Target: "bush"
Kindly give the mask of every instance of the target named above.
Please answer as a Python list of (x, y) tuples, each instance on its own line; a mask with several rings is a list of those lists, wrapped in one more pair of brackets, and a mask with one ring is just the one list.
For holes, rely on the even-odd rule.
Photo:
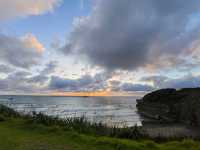
[(2, 105), (0, 105), (0, 114), (5, 117), (19, 117), (20, 115), (20, 114), (12, 109)]
[(6, 120), (4, 116), (0, 115), (0, 122), (2, 122)]

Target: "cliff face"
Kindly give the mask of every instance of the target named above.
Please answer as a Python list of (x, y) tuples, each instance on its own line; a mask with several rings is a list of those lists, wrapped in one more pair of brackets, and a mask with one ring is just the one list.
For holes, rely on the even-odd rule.
[(164, 89), (153, 92), (144, 96), (142, 99), (138, 100), (138, 102), (137, 106), (139, 114), (140, 114), (144, 117), (144, 121), (152, 121), (158, 123), (182, 123), (193, 126), (199, 126), (200, 128), (200, 88), (189, 88), (187, 89), (176, 90), (174, 89)]

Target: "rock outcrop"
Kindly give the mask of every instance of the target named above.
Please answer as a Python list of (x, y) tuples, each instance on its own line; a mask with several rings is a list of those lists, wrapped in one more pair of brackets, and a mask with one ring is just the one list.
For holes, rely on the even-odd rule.
[(177, 90), (175, 89), (162, 89), (151, 93), (144, 96), (142, 99), (138, 100), (137, 106), (139, 114), (144, 117), (144, 122), (166, 123), (182, 123), (186, 125), (195, 126), (196, 126), (200, 127), (200, 88), (188, 88), (186, 89)]

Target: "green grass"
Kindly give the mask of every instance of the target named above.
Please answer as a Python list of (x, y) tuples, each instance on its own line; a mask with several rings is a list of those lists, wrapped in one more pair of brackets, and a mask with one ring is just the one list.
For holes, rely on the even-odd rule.
[(26, 124), (36, 125), (41, 124), (47, 126), (55, 127), (56, 126), (57, 128), (69, 131), (75, 131), (79, 133), (84, 134), (98, 136), (106, 136), (119, 138), (134, 139), (142, 139), (147, 138), (147, 136), (141, 127), (137, 127), (137, 126), (129, 128), (129, 127), (120, 128), (114, 127), (109, 127), (101, 123), (92, 123), (88, 121), (85, 117), (73, 118), (64, 119), (60, 119), (56, 117), (52, 117), (44, 115), (40, 113), (38, 114), (34, 112), (30, 115), (23, 115), (18, 113), (7, 107), (0, 105), (0, 113), (1, 115), (0, 120), (5, 120), (5, 117), (10, 118), (20, 118), (25, 120)]
[[(74, 125), (71, 125), (72, 129), (70, 129), (59, 122), (53, 122), (47, 119), (43, 120), (44, 116), (42, 118), (38, 119), (32, 120), (33, 118), (25, 116), (21, 116), (13, 111), (12, 113), (6, 108), (0, 110), (0, 150), (200, 150), (200, 142), (191, 140), (175, 141), (167, 142), (160, 144), (154, 142), (149, 140), (143, 140), (123, 139), (119, 138), (100, 135), (95, 135), (92, 128), (92, 133), (88, 133), (85, 131), (89, 131), (89, 125), (86, 126), (88, 129), (83, 132), (81, 132), (82, 128), (74, 127), (78, 123), (74, 123)], [(69, 123), (73, 124), (73, 122)]]

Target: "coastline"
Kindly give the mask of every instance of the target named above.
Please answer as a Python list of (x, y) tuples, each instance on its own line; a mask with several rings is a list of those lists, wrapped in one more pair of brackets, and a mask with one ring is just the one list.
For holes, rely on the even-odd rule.
[(85, 150), (103, 150), (101, 149), (110, 150), (131, 150), (135, 149), (140, 150), (169, 150), (173, 149), (182, 150), (187, 150), (190, 148), (196, 150), (200, 149), (200, 143), (198, 139), (191, 138), (169, 137), (171, 138), (161, 137), (153, 138), (146, 135), (146, 134), (142, 129), (138, 127), (128, 128), (118, 129), (120, 128), (110, 128), (102, 124), (92, 124), (88, 122), (83, 118), (74, 118), (66, 120), (61, 120), (57, 118), (49, 117), (41, 114), (25, 115), (19, 113), (7, 107), (0, 105), (0, 150), (42, 150)]
[(199, 111), (200, 99), (199, 100), (200, 92), (200, 88), (188, 88), (186, 89), (182, 89), (178, 90), (174, 89), (163, 89), (152, 92), (146, 95), (141, 99), (137, 100), (138, 113), (142, 116), (143, 120), (143, 128), (149, 136), (154, 137), (160, 136), (163, 137), (176, 137), (195, 138), (200, 139), (200, 124), (199, 119), (200, 115), (198, 109)]

